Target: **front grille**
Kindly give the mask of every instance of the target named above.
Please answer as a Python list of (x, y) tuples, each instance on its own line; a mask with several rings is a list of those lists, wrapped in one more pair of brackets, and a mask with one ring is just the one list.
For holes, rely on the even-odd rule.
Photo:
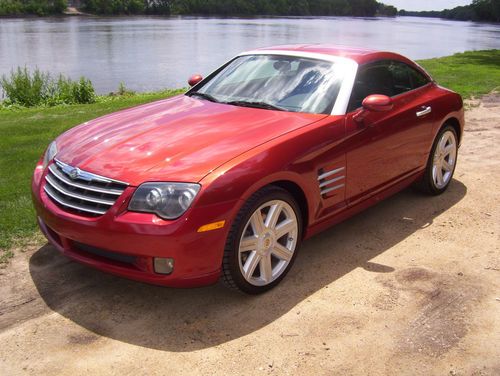
[(77, 169), (62, 162), (55, 160), (55, 162), (49, 166), (49, 170), (45, 178), (46, 182), (44, 189), (48, 196), (59, 206), (68, 211), (77, 213), (83, 215), (96, 217), (105, 214), (127, 187), (127, 183), (122, 182), (107, 178)]

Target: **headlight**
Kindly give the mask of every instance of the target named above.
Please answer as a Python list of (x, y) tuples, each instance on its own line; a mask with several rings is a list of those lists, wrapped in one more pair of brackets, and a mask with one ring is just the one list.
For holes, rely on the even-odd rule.
[(145, 183), (137, 188), (127, 208), (131, 211), (154, 213), (164, 219), (176, 219), (186, 212), (201, 188), (200, 184), (188, 183)]
[(57, 149), (57, 145), (55, 141), (53, 141), (48, 147), (44, 155), (43, 162), (43, 168), (45, 169), (49, 163), (49, 162), (53, 160), (56, 155), (58, 151)]

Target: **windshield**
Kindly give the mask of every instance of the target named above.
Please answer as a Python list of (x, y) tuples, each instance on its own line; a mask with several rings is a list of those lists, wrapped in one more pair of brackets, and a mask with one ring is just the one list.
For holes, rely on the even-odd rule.
[(254, 107), (275, 110), (321, 114), (330, 114), (337, 97), (342, 80), (342, 77), (335, 72), (334, 63), (320, 60), (299, 57), (266, 55), (250, 55), (236, 58), (195, 92), (190, 92), (189, 95), (198, 96), (208, 100), (241, 106)]

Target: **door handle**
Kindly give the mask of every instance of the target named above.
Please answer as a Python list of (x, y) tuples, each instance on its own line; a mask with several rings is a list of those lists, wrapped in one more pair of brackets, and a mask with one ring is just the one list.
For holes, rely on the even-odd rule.
[(432, 112), (432, 108), (429, 106), (425, 107), (422, 107), (422, 109), (421, 111), (417, 111), (416, 114), (417, 117), (421, 117), (426, 115)]

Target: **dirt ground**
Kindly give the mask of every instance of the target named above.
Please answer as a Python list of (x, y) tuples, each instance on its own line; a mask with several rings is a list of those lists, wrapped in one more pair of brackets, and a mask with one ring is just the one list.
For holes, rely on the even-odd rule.
[(266, 375), (500, 375), (500, 95), (491, 94), (467, 112), (467, 126), (454, 180), (446, 194), (431, 198), (407, 190), (304, 243), (296, 263), (283, 284), (263, 296), (249, 297), (230, 291), (219, 285), (200, 289), (180, 290), (149, 286), (110, 276), (69, 261), (47, 245), (19, 253), (8, 268), (0, 271), (0, 375), (34, 374), (67, 375), (95, 374), (146, 375)]

